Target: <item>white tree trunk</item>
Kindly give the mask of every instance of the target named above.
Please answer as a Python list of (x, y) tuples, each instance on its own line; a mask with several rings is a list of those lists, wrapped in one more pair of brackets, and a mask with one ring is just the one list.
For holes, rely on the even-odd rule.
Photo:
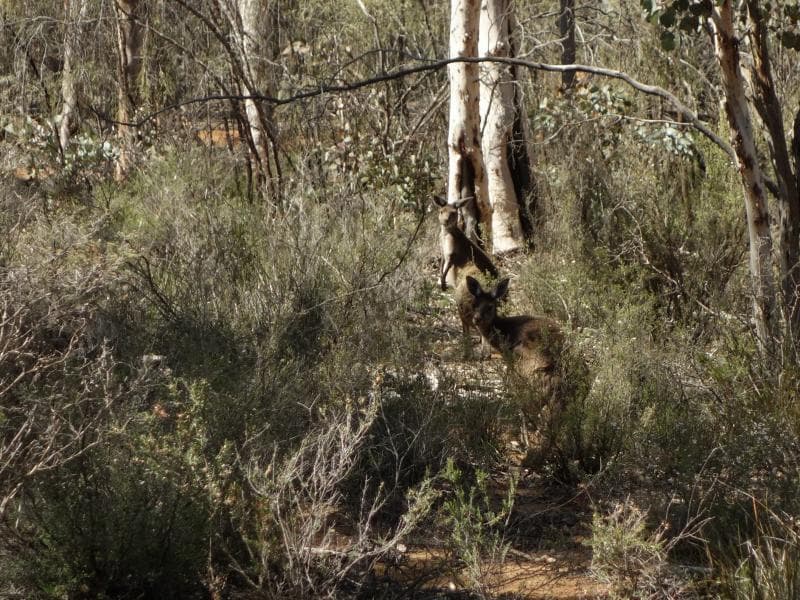
[(737, 158), (743, 188), (750, 249), (749, 258), (754, 304), (754, 318), (757, 337), (763, 350), (771, 350), (776, 330), (774, 280), (772, 270), (772, 246), (770, 232), (770, 222), (764, 178), (759, 163), (753, 131), (752, 121), (745, 92), (744, 81), (740, 66), (739, 43), (734, 26), (734, 13), (731, 0), (724, 0), (720, 6), (714, 6), (711, 18), (714, 34), (715, 52), (721, 71), (725, 100), (725, 109), (731, 132), (731, 142)]
[(61, 89), (63, 106), (60, 113), (59, 132), (59, 145), (63, 160), (68, 145), (73, 124), (73, 118), (77, 104), (77, 95), (75, 77), (75, 52), (80, 42), (80, 26), (85, 17), (87, 6), (87, 0), (64, 0), (65, 18), (66, 22), (65, 27)]
[[(239, 64), (237, 68), (243, 94), (247, 96), (260, 94), (267, 95), (269, 91), (268, 75), (269, 71), (268, 61), (273, 57), (269, 47), (270, 9), (268, 0), (235, 0), (235, 8), (233, 12), (224, 6), (226, 0), (218, 0), (228, 17), (233, 35), (234, 46)], [(252, 146), (250, 148), (267, 196), (273, 196), (275, 191), (270, 158), (270, 130), (272, 117), (270, 107), (261, 102), (249, 98), (245, 102), (245, 109)]]
[[(488, 199), (488, 190), (480, 141), (479, 84), (479, 66), (475, 63), (453, 63), (448, 66), (450, 86), (450, 103), (448, 144), (449, 164), (448, 187), (448, 203), (454, 204), (463, 199), (471, 199), (462, 210), (465, 222), (465, 232), (472, 242), (482, 246), (490, 239), (491, 227), (491, 210)], [(479, 28), (480, 0), (452, 0), (451, 8), (450, 57), (477, 57)], [(478, 235), (478, 221), (483, 231)]]
[[(482, 149), (485, 162), (489, 196), (492, 208), (492, 241), (494, 251), (499, 253), (512, 251), (522, 247), (523, 238), (519, 215), (519, 203), (510, 168), (510, 155), (516, 109), (515, 105), (516, 83), (512, 66), (487, 62), (481, 64), (480, 95), (481, 118), (483, 126), (482, 139)], [(511, 32), (512, 0), (483, 0), (481, 9), (479, 46), (481, 57), (512, 57)]]
[[(247, 76), (245, 83), (245, 91), (248, 95), (266, 91), (259, 88), (265, 84), (266, 77), (265, 58), (263, 50), (267, 35), (268, 15), (268, 9), (266, 0), (239, 0), (238, 4), (242, 25), (240, 46)], [(268, 150), (266, 124), (258, 104), (253, 100), (245, 100), (246, 112), (253, 140), (260, 162), (267, 164), (269, 159)]]
[(118, 93), (117, 124), (120, 143), (120, 152), (115, 169), (115, 175), (118, 181), (124, 179), (130, 170), (133, 135), (132, 128), (124, 123), (130, 123), (140, 100), (139, 85), (139, 77), (141, 70), (145, 28), (143, 18), (147, 0), (116, 0), (115, 4), (118, 47), (117, 51)]

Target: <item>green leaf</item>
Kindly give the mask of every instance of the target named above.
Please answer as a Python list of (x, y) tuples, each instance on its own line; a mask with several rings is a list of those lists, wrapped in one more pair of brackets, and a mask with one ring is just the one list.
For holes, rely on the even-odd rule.
[(786, 48), (793, 49), (800, 49), (800, 35), (794, 33), (790, 31), (783, 31), (780, 37), (780, 41), (782, 46)]
[(659, 9), (655, 9), (650, 15), (647, 20), (653, 25), (658, 25), (659, 21), (660, 18), (663, 13), (663, 11)]
[(660, 39), (661, 44), (662, 48), (666, 51), (673, 51), (676, 47), (676, 37), (671, 31), (665, 30), (661, 32)]
[(699, 25), (699, 17), (696, 15), (684, 15), (679, 24), (679, 29), (688, 33), (696, 31)]
[(659, 21), (661, 25), (667, 28), (671, 27), (675, 24), (676, 18), (676, 13), (674, 8), (670, 7), (660, 16)]

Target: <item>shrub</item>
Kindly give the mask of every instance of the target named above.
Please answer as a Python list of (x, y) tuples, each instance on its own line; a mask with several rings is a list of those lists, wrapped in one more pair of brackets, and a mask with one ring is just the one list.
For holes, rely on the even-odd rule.
[[(379, 521), (387, 504), (398, 491), (391, 488), (391, 482), (358, 473), (357, 468), (377, 418), (381, 400), (378, 395), (342, 410), (333, 410), (319, 427), (312, 427), (293, 451), (284, 454), (276, 452), (270, 459), (252, 462), (248, 468), (248, 482), (256, 496), (253, 535), (247, 542), (251, 552), (259, 559), (240, 569), (249, 584), (271, 597), (319, 597), (325, 595), (343, 596), (357, 591), (367, 582), (377, 562), (402, 552), (402, 543), (427, 515), (437, 494), (426, 476), (412, 486), (404, 486), (405, 507), (393, 528), (382, 527)], [(359, 476), (360, 493), (348, 496), (347, 480)]]
[(199, 591), (198, 577), (204, 562), (204, 508), (187, 483), (189, 474), (161, 419), (150, 412), (158, 402), (167, 404), (169, 376), (143, 363), (134, 368), (117, 360), (104, 335), (108, 330), (100, 305), (106, 295), (119, 290), (118, 274), (82, 251), (79, 238), (43, 269), (18, 265), (4, 273), (0, 285), (3, 349), (0, 353), (0, 386), (3, 398), (0, 420), (2, 467), (0, 471), (1, 512), (9, 535), (4, 535), (4, 545), (16, 542), (17, 552), (0, 552), (0, 568), (25, 589), (56, 596), (67, 594), (112, 594), (120, 596), (181, 597)]
[(685, 574), (681, 573), (669, 563), (669, 553), (683, 538), (695, 536), (702, 523), (692, 524), (673, 537), (667, 537), (668, 525), (663, 523), (653, 531), (648, 530), (646, 515), (634, 504), (628, 500), (615, 506), (607, 515), (595, 513), (592, 524), (592, 537), (590, 542), (593, 552), (591, 571), (598, 579), (609, 584), (612, 598), (625, 599), (631, 598), (646, 599), (666, 598), (677, 599), (698, 597)]
[(756, 522), (756, 536), (752, 539), (740, 539), (737, 544), (717, 559), (720, 578), (718, 594), (721, 599), (736, 600), (774, 600), (799, 597), (800, 591), (800, 538), (795, 517), (784, 514), (780, 515), (767, 509), (767, 514)]
[[(19, 508), (29, 526), (35, 526), (38, 551), (27, 557), (29, 572), (39, 589), (54, 591), (61, 588), (70, 595), (107, 596), (122, 598), (180, 598), (203, 597), (202, 576), (206, 567), (208, 539), (208, 512), (198, 475), (183, 463), (179, 451), (165, 435), (129, 423), (126, 434), (110, 436), (107, 442), (68, 466), (38, 480), (25, 495)], [(131, 429), (140, 429), (137, 436)]]
[(511, 477), (506, 494), (498, 507), (494, 506), (492, 495), (488, 487), (489, 479), (488, 473), (479, 469), (474, 472), (474, 483), (452, 461), (448, 462), (441, 476), (451, 487), (450, 495), (443, 503), (441, 513), (449, 530), (449, 549), (462, 567), (470, 589), (474, 589), (482, 598), (491, 597), (492, 578), (498, 566), (503, 563), (511, 546), (505, 535), (512, 509), (516, 492), (516, 479)]

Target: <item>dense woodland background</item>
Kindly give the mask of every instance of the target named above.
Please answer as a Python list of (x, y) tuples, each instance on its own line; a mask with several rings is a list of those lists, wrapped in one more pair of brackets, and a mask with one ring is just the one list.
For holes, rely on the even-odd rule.
[[(0, 552), (0, 598), (126, 598), (497, 597), (493, 574), (505, 561), (560, 550), (591, 552), (590, 577), (609, 598), (792, 598), (800, 594), (800, 410), (800, 364), (790, 310), (784, 310), (785, 263), (761, 272), (778, 280), (774, 325), (759, 331), (741, 168), (662, 97), (585, 70), (568, 75), (521, 67), (518, 83), (535, 169), (521, 212), (530, 226), (523, 250), (496, 260), (513, 282), (506, 312), (547, 314), (561, 322), (570, 346), (563, 362), (570, 395), (562, 410), (529, 411), (536, 386), (507, 374), (500, 359), (463, 361), (453, 297), (438, 287), (439, 231), (431, 199), (447, 182), (448, 76), (444, 66), (361, 86), (360, 82), (447, 58), (451, 6), (445, 1), (263, 0), (263, 38), (246, 40), (239, 17), (250, 2), (227, 0), (66, 0), (60, 2), (0, 1)], [(712, 10), (733, 10), (748, 99), (758, 100), (749, 14), (761, 4), (778, 112), (795, 175), (800, 145), (791, 134), (800, 96), (796, 2), (528, 1), (515, 4), (517, 57), (534, 62), (605, 67), (670, 91), (720, 139), (736, 141), (721, 103), (726, 90), (706, 20)], [(765, 177), (780, 184), (767, 131), (775, 104), (751, 112)], [(268, 139), (261, 150), (249, 131), (246, 97), (255, 95)], [(417, 548), (434, 548), (424, 574), (411, 577), (405, 568)], [(575, 57), (566, 52), (563, 10), (574, 11)], [(776, 231), (783, 210), (773, 189), (766, 205)], [(126, 60), (125, 45), (140, 36), (141, 61)], [(520, 511), (523, 494), (537, 492), (539, 510)]]

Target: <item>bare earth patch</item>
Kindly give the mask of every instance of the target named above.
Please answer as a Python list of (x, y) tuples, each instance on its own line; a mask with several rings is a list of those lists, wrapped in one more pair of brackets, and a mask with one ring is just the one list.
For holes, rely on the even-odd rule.
[[(590, 576), (591, 550), (584, 542), (590, 536), (591, 512), (590, 503), (582, 493), (573, 489), (555, 489), (544, 485), (538, 474), (525, 472), (520, 465), (523, 455), (518, 430), (506, 432), (506, 469), (520, 472), (512, 515), (507, 533), (511, 548), (504, 562), (497, 565), (484, 565), (483, 596), (512, 600), (583, 600), (608, 598), (608, 588)], [(443, 336), (433, 346), (429, 377), (436, 379), (445, 374), (457, 381), (465, 396), (491, 397), (502, 392), (505, 368), (501, 357), (496, 353), (484, 361), (477, 358), (478, 336), (472, 335), (473, 358), (465, 358), (463, 342), (455, 310), (446, 299), (437, 315), (437, 329)], [(410, 594), (416, 598), (478, 598), (468, 579), (459, 569), (458, 563), (441, 546), (422, 542), (418, 545), (409, 547), (393, 566), (383, 565), (379, 574), (415, 592)], [(508, 472), (494, 472), (490, 489), (499, 501), (506, 491)]]

